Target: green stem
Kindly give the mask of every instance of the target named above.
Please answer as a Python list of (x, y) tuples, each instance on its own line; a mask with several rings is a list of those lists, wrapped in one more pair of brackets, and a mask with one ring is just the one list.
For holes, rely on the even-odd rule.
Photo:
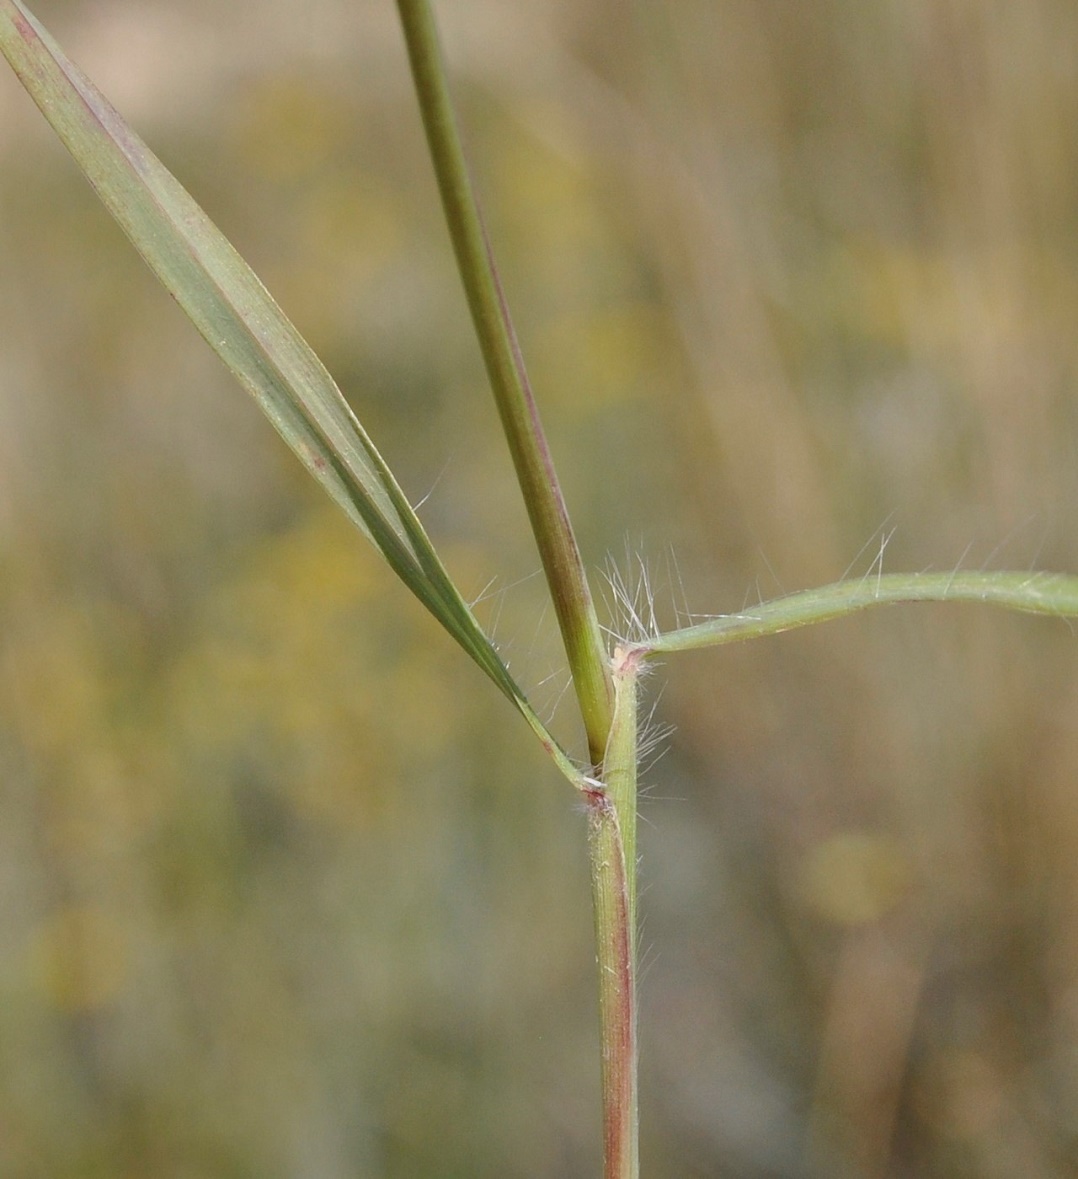
[(592, 763), (600, 764), (612, 719), (613, 693), (602, 636), (583, 566), (496, 269), (453, 112), (434, 19), (428, 0), (398, 0), (398, 7), (430, 151), (456, 257), (483, 356), (552, 597), (583, 718)]
[(641, 654), (618, 647), (615, 651), (612, 666), (612, 676), (615, 692), (615, 711), (604, 762), (603, 780), (607, 794), (617, 809), (626, 864), (631, 926), (635, 944), (636, 914), (636, 846), (638, 743), (638, 677), (645, 663)]
[(636, 1013), (636, 858), (637, 680), (642, 660), (640, 655), (617, 650), (614, 658), (615, 712), (604, 763), (604, 790), (589, 793), (589, 842), (599, 978), (604, 1144), (604, 1179), (639, 1179)]
[(627, 865), (616, 807), (605, 793), (598, 791), (588, 795), (589, 840), (599, 981), (604, 1162), (603, 1179), (638, 1179), (635, 979), (634, 942)]

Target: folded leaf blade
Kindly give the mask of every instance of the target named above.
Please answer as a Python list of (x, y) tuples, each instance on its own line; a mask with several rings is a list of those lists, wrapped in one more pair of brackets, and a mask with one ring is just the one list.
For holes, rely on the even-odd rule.
[(379, 550), (396, 573), (522, 713), (562, 771), (575, 782), (581, 776), (541, 722), (454, 585), (399, 485), (321, 362), (245, 262), (200, 207), (19, 0), (0, 0), (0, 50), (119, 225), (216, 353), (258, 404), (307, 469)]

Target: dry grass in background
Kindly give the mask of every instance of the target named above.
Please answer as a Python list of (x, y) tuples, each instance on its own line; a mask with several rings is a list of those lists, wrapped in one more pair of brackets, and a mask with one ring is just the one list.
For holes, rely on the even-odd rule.
[[(582, 816), (510, 714), (334, 514), (127, 247), (11, 78), (0, 89), (0, 767), (0, 1173), (15, 1176), (588, 1176), (598, 1169), (594, 999)], [(463, 114), (525, 347), (590, 564), (642, 553), (661, 614), (720, 611), (855, 571), (1027, 565), (1078, 571), (1076, 372), (1078, 300), (1078, 11), (1067, 1), (884, 0), (474, 3), (441, 6)], [(650, 1176), (1067, 1176), (1078, 1166), (1078, 756), (1074, 637), (1063, 625), (951, 606), (899, 609), (670, 663), (657, 718), (677, 728), (644, 805), (643, 1172)], [(415, 499), (454, 572), (479, 595), (517, 670), (534, 684), (558, 670), (523, 523), (458, 289), (389, 3), (74, 3), (40, 0), (35, 9), (246, 254), (341, 382)]]

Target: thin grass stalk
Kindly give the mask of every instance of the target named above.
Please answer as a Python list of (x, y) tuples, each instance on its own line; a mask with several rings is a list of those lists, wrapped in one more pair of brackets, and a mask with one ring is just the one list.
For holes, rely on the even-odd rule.
[(632, 922), (629, 877), (617, 807), (604, 791), (588, 793), (589, 844), (599, 980), (604, 1179), (638, 1179), (637, 1045), (636, 1040), (635, 941)]
[(589, 839), (599, 980), (604, 1156), (604, 1179), (637, 1179), (639, 1172), (638, 1149), (638, 1066), (636, 988), (636, 834), (638, 726), (637, 681), (643, 662), (641, 655), (618, 649), (615, 653), (612, 676), (615, 689), (615, 711), (604, 762), (604, 792), (589, 795)]
[(503, 292), (454, 115), (434, 17), (428, 0), (398, 0), (398, 8), (428, 143), (457, 262), (493, 392), (544, 569), (566, 651), (593, 764), (601, 763), (612, 719), (613, 693), (605, 648), (586, 575)]
[(638, 678), (647, 665), (640, 653), (617, 646), (612, 663), (612, 676), (615, 692), (615, 712), (605, 757), (603, 781), (608, 795), (617, 810), (626, 867), (626, 874), (629, 896), (629, 913), (635, 960), (637, 857), (636, 852), (638, 749)]

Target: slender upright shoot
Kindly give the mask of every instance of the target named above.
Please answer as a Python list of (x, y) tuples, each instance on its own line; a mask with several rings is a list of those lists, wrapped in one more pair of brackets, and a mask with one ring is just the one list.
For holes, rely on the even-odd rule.
[(587, 789), (590, 858), (599, 980), (604, 1162), (604, 1179), (637, 1179), (639, 1173), (635, 980), (635, 956), (636, 656), (621, 661), (611, 670), (583, 566), (506, 303), (454, 117), (434, 20), (428, 0), (397, 0), (428, 141), (461, 277), (559, 622), (588, 741), (590, 761), (599, 768), (595, 790)]
[(606, 652), (585, 572), (498, 275), (454, 115), (435, 22), (428, 0), (398, 0), (398, 7), (430, 151), (461, 277), (502, 423), (537, 544), (560, 627), (588, 741), (590, 759), (595, 766), (601, 764), (612, 719), (613, 692)]

